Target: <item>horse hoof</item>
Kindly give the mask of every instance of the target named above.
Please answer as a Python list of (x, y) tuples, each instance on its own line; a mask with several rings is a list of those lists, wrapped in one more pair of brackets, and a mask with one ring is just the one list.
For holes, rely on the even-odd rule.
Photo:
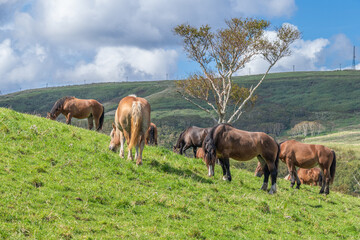
[(137, 161), (136, 164), (137, 165), (139, 166), (142, 165), (142, 161)]

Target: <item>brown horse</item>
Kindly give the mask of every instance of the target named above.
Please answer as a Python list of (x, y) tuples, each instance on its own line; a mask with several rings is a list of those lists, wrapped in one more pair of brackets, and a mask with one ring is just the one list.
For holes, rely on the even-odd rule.
[(271, 174), (272, 185), (269, 193), (272, 194), (276, 192), (276, 184), (278, 161), (279, 147), (276, 141), (268, 135), (262, 132), (248, 132), (237, 129), (228, 124), (219, 124), (210, 130), (203, 143), (203, 147), (205, 155), (204, 160), (207, 166), (209, 176), (213, 176), (215, 163), (217, 156), (223, 171), (223, 179), (226, 180), (231, 181), (231, 177), (229, 165), (229, 158), (232, 158), (238, 161), (247, 161), (257, 157), (264, 169), (264, 180), (261, 190), (267, 190), (269, 175)]
[(296, 188), (300, 189), (301, 182), (297, 174), (296, 167), (306, 168), (308, 169), (312, 168), (317, 165), (319, 165), (323, 173), (322, 186), (320, 192), (321, 193), (329, 194), (329, 186), (333, 181), (335, 176), (336, 166), (336, 157), (335, 152), (328, 148), (322, 145), (318, 145), (301, 143), (297, 141), (293, 140), (289, 140), (280, 144), (280, 152), (279, 157), (283, 162), (287, 164), (288, 170), (291, 176), (291, 187), (293, 187), (296, 179), (297, 184)]
[(47, 113), (47, 118), (54, 120), (62, 113), (65, 116), (67, 124), (71, 124), (71, 118), (74, 117), (80, 119), (88, 118), (88, 128), (91, 130), (93, 127), (93, 120), (95, 120), (95, 127), (97, 131), (101, 130), (104, 120), (104, 108), (102, 104), (97, 101), (93, 99), (78, 99), (74, 97), (64, 97), (57, 100), (53, 106), (50, 112)]
[(150, 123), (150, 125), (147, 131), (146, 135), (145, 144), (148, 145), (153, 145), (157, 146), (158, 145), (157, 140), (157, 128), (155, 124), (154, 123)]
[(124, 158), (124, 146), (125, 138), (128, 145), (128, 150), (129, 150), (127, 158), (133, 160), (132, 152), (132, 148), (135, 146), (136, 151), (135, 156), (137, 160), (136, 164), (141, 166), (142, 162), (142, 154), (145, 143), (145, 136), (150, 124), (150, 114), (151, 108), (149, 103), (144, 98), (136, 97), (135, 95), (131, 95), (124, 98), (120, 101), (117, 109), (115, 115), (115, 124), (113, 124), (113, 128), (110, 134), (111, 138), (109, 149), (113, 151), (116, 151), (120, 144), (120, 152), (119, 154), (121, 158)]
[[(308, 169), (300, 168), (297, 170), (297, 174), (300, 180), (301, 184), (313, 185), (318, 186), (316, 185), (322, 186), (322, 182), (323, 176), (322, 172), (320, 168), (314, 168)], [(255, 176), (260, 177), (263, 175), (263, 171), (259, 162), (258, 164), (255, 171)], [(284, 179), (290, 181), (291, 179), (291, 175), (289, 174), (285, 176)]]
[(191, 126), (184, 130), (180, 135), (175, 146), (173, 146), (173, 152), (179, 153), (181, 156), (188, 148), (192, 147), (193, 149), (194, 158), (196, 158), (196, 152), (198, 147), (201, 147), (206, 136), (211, 129), (212, 128), (202, 128), (194, 126)]
[(204, 157), (204, 152), (203, 148), (198, 148), (196, 154), (196, 158), (199, 158), (203, 159)]
[(323, 177), (321, 169), (316, 167), (316, 168), (307, 169), (301, 168), (299, 168), (297, 172), (298, 178), (299, 178), (301, 183), (304, 184), (315, 186), (320, 185), (318, 186), (322, 186), (322, 181)]

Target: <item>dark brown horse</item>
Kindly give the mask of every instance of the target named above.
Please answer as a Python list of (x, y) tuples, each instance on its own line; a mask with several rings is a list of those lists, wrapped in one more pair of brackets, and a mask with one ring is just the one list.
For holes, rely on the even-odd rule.
[(271, 177), (272, 185), (269, 193), (272, 194), (276, 192), (276, 184), (278, 161), (279, 147), (276, 141), (268, 135), (262, 132), (248, 132), (237, 129), (228, 124), (219, 124), (210, 130), (203, 143), (203, 147), (205, 155), (204, 160), (207, 166), (209, 176), (214, 176), (214, 169), (216, 158), (218, 158), (223, 171), (223, 179), (226, 180), (231, 181), (229, 158), (239, 161), (247, 161), (257, 157), (259, 161), (262, 165), (264, 170), (264, 180), (261, 190), (267, 190), (269, 177), (271, 173)]
[(74, 117), (80, 119), (88, 118), (88, 128), (91, 129), (93, 128), (93, 120), (95, 120), (95, 127), (97, 131), (101, 130), (104, 120), (104, 108), (102, 104), (97, 101), (93, 99), (78, 99), (74, 97), (64, 97), (58, 100), (57, 100), (49, 113), (47, 113), (47, 118), (54, 120), (61, 114), (65, 116), (67, 124), (71, 124), (71, 118)]
[(150, 124), (150, 110), (151, 112), (150, 104), (144, 98), (136, 97), (135, 95), (131, 95), (124, 98), (120, 101), (117, 109), (115, 115), (115, 125), (113, 122), (113, 129), (110, 134), (111, 140), (109, 147), (110, 151), (111, 150), (115, 152), (120, 145), (120, 151), (119, 153), (120, 157), (124, 158), (124, 143), (126, 138), (128, 146), (128, 159), (133, 160), (132, 152), (132, 148), (135, 146), (136, 151), (135, 156), (137, 160), (136, 164), (141, 166), (142, 162), (142, 154), (145, 143), (145, 136)]
[(293, 140), (289, 140), (280, 144), (280, 152), (279, 157), (283, 162), (287, 164), (288, 170), (291, 176), (291, 187), (293, 187), (296, 180), (298, 189), (300, 188), (301, 182), (297, 174), (296, 167), (306, 168), (308, 169), (312, 168), (317, 165), (319, 165), (323, 173), (323, 177), (322, 186), (320, 192), (321, 193), (329, 194), (329, 186), (333, 181), (335, 176), (336, 166), (336, 157), (335, 152), (328, 148), (322, 145), (318, 145), (301, 143), (297, 141)]
[(194, 126), (191, 126), (184, 130), (180, 135), (175, 146), (173, 146), (173, 151), (182, 155), (188, 148), (192, 147), (193, 149), (194, 158), (196, 158), (196, 152), (198, 147), (201, 147), (204, 140), (208, 132), (211, 128), (202, 128)]
[(147, 131), (146, 135), (145, 144), (148, 145), (153, 145), (157, 146), (158, 145), (157, 140), (157, 128), (155, 124), (154, 123), (150, 123), (150, 125)]

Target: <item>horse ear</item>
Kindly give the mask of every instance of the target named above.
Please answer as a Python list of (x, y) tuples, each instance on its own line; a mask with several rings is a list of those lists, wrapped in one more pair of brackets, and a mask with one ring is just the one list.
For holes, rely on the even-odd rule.
[(47, 118), (50, 118), (50, 114), (51, 113), (47, 112)]

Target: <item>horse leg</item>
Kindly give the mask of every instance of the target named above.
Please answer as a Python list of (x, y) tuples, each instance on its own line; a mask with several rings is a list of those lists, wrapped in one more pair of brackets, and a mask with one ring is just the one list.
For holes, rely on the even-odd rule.
[(218, 160), (221, 167), (222, 167), (223, 173), (223, 180), (227, 180), (225, 178), (226, 173), (226, 169), (224, 164), (223, 159), (216, 159)]
[(125, 137), (123, 133), (121, 131), (120, 134), (120, 149), (119, 156), (122, 158), (124, 158), (124, 149)]
[(261, 190), (267, 191), (269, 175), (270, 175), (270, 172), (267, 165), (265, 160), (264, 159), (261, 155), (258, 155), (257, 157), (259, 162), (260, 162), (262, 169), (263, 169), (264, 177), (263, 186), (262, 184)]
[(263, 184), (261, 188), (261, 190), (267, 191), (268, 186), (268, 182), (270, 174), (270, 172), (267, 164), (266, 163), (263, 169), (264, 175), (264, 177)]
[[(290, 185), (292, 189), (295, 184), (295, 180), (297, 180), (296, 168), (295, 167), (292, 163), (291, 165), (291, 160), (290, 158), (286, 158), (286, 162), (288, 169), (288, 171), (291, 177), (290, 182), (291, 180), (291, 184)], [(300, 180), (298, 183), (298, 187), (300, 187), (299, 182), (301, 185)]]
[(194, 159), (195, 158), (196, 158), (197, 147), (195, 146), (193, 146)]
[(71, 113), (69, 113), (65, 116), (66, 118), (66, 124), (71, 125), (71, 120), (72, 116)]
[(181, 156), (183, 154), (185, 154), (185, 151), (191, 147), (190, 145), (185, 144), (181, 150), (180, 151)]
[(319, 193), (321, 193), (329, 194), (330, 176), (330, 172), (329, 169), (324, 169), (324, 176), (323, 185), (321, 189), (322, 190), (324, 189), (325, 191)]
[(139, 146), (136, 147), (136, 151), (138, 151), (138, 148), (140, 148), (139, 151), (139, 153), (137, 153), (137, 158), (136, 156), (137, 161), (136, 164), (138, 165), (142, 165), (142, 153), (144, 148), (145, 142), (142, 138), (142, 140), (140, 142)]
[(90, 116), (88, 118), (88, 128), (90, 131), (93, 127), (93, 116), (91, 113)]
[(232, 179), (230, 171), (230, 167), (229, 158), (220, 158), (217, 160), (219, 160), (221, 167), (222, 165), (223, 173), (223, 180), (231, 181)]
[[(276, 187), (277, 175), (277, 168), (275, 160), (277, 158), (273, 158), (269, 156), (265, 156), (266, 161), (266, 165), (268, 169), (268, 175), (271, 175), (271, 187), (269, 191), (269, 194), (272, 194), (276, 193), (277, 189)], [(262, 155), (261, 157), (263, 157)], [(270, 159), (272, 160), (269, 160)]]
[(304, 182), (300, 181), (300, 180), (297, 174), (296, 168), (294, 173), (297, 184), (296, 188), (299, 189), (300, 189), (300, 185)]

